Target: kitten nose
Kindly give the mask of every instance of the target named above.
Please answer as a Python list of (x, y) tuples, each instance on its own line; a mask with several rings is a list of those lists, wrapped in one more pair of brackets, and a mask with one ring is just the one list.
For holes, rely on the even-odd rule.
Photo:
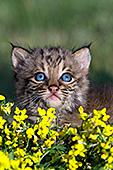
[(49, 89), (51, 93), (55, 94), (59, 89), (58, 87), (53, 85), (54, 86), (50, 86)]

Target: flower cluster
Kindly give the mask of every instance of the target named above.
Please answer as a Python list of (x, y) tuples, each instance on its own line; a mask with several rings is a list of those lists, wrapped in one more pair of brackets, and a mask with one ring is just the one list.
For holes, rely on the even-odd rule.
[(28, 117), (26, 109), (20, 110), (17, 106), (14, 110), (13, 117), (10, 124), (7, 118), (10, 114), (14, 103), (6, 103), (4, 96), (0, 95), (0, 157), (0, 169), (3, 170), (58, 170), (70, 170), (93, 169), (97, 169), (101, 168), (110, 170), (113, 169), (113, 127), (110, 125), (108, 120), (110, 116), (106, 114), (106, 109), (98, 110), (94, 109), (92, 114), (88, 115), (84, 110), (81, 105), (78, 110), (80, 113), (78, 117), (83, 121), (80, 127), (74, 127), (65, 123), (63, 127), (56, 126), (57, 118), (54, 108), (49, 108), (47, 111), (38, 107), (37, 111), (41, 118), (37, 118), (37, 123), (33, 125), (28, 122)]
[(110, 125), (108, 120), (110, 116), (106, 114), (106, 109), (98, 110), (98, 112), (95, 108), (93, 111), (93, 114), (89, 115), (85, 113), (82, 106), (78, 109), (80, 114), (78, 115), (79, 119), (82, 119), (83, 121), (82, 125), (78, 128), (68, 128), (68, 132), (70, 129), (72, 137), (71, 140), (72, 140), (70, 148), (68, 153), (63, 157), (65, 163), (66, 161), (68, 169), (68, 170), (85, 169), (97, 169), (101, 167), (103, 167), (103, 169), (113, 169), (113, 127)]

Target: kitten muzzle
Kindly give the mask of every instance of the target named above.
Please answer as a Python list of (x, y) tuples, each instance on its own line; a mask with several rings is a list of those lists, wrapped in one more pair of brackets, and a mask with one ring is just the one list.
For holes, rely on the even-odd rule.
[(56, 95), (51, 95), (49, 98), (52, 100), (57, 101), (58, 100), (62, 100)]
[(54, 101), (61, 100), (57, 93), (57, 92), (59, 89), (59, 87), (55, 85), (52, 85), (47, 88), (49, 89), (51, 96), (50, 94), (49, 99)]

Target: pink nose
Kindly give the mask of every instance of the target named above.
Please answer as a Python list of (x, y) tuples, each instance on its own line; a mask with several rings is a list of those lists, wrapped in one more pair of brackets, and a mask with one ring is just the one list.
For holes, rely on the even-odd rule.
[(58, 90), (59, 88), (56, 86), (50, 86), (49, 89), (51, 93), (55, 94)]

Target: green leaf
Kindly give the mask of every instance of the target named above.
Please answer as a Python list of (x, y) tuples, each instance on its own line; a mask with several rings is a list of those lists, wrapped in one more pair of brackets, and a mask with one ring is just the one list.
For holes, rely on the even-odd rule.
[(57, 150), (64, 151), (66, 150), (66, 147), (63, 145), (57, 145), (56, 148)]
[(56, 151), (53, 149), (51, 149), (50, 152), (51, 154), (55, 154)]
[(13, 151), (9, 153), (9, 157), (12, 161), (14, 157), (14, 152)]

